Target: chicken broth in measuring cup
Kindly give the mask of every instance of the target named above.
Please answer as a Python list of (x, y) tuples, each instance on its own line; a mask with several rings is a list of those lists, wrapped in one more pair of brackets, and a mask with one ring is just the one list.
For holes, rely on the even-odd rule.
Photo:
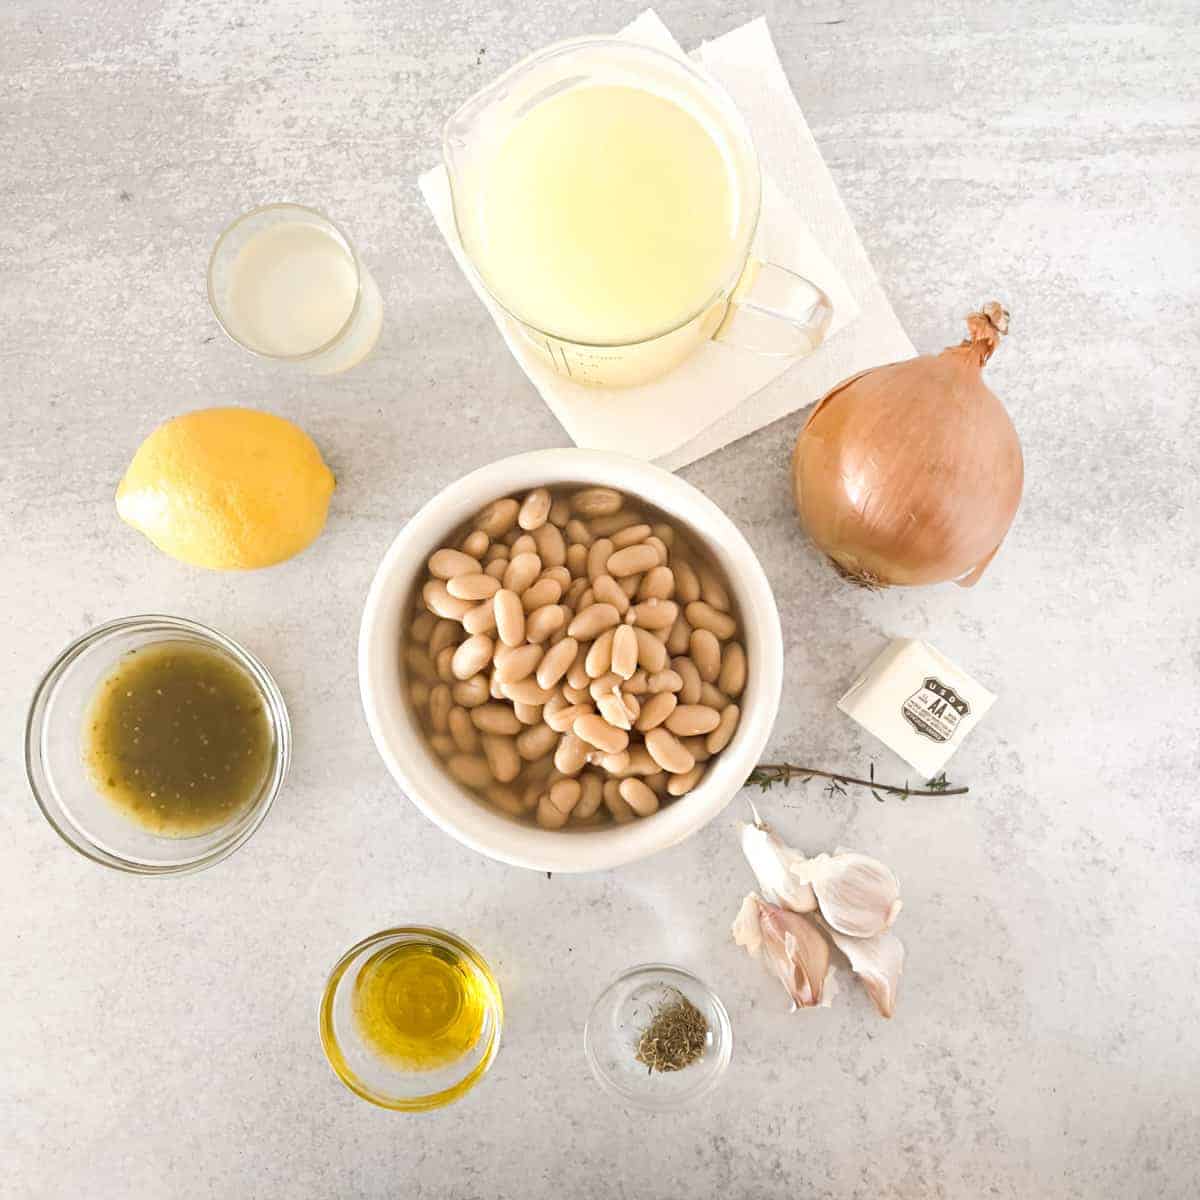
[(569, 485), (496, 499), (431, 555), (408, 621), (403, 652), (405, 684), (431, 747), (457, 781), (503, 814), (550, 829), (593, 828), (648, 816), (701, 783), (709, 762), (729, 744), (737, 729), (748, 664), (732, 592), (712, 556), (669, 517), (608, 487)]

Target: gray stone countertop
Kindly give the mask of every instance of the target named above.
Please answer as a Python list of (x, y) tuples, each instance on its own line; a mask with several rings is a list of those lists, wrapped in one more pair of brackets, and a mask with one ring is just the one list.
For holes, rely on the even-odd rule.
[[(764, 800), (780, 827), (810, 852), (844, 843), (881, 856), (903, 879), (908, 964), (895, 1020), (882, 1023), (856, 988), (828, 1011), (789, 1015), (779, 987), (729, 942), (728, 925), (750, 880), (735, 843), (738, 805), (674, 851), (607, 875), (549, 879), (482, 859), (439, 832), (400, 795), (373, 749), (358, 703), (354, 650), (359, 610), (377, 560), (408, 516), (448, 481), (496, 457), (565, 441), (449, 257), (415, 188), (450, 109), (498, 71), (551, 39), (619, 28), (640, 6), (611, 0), (500, 5), (453, 0), (7, 0), (0, 15), (0, 658), (7, 698), (0, 721), (0, 1196), (9, 1197), (788, 1197), (1194, 1197), (1200, 1172), (1200, 916), (1197, 327), (1200, 229), (1196, 6), (1190, 3), (766, 0), (766, 14), (797, 95), (901, 320), (924, 351), (958, 340), (967, 308), (995, 296), (1013, 308), (1014, 328), (987, 375), (1012, 412), (1027, 451), (1027, 495), (1009, 541), (980, 588), (861, 594), (835, 579), (793, 525), (784, 466), (802, 416), (781, 421), (682, 472), (732, 516), (757, 550), (778, 596), (786, 637), (786, 685), (770, 756), (892, 774), (898, 762), (832, 708), (843, 687), (892, 635), (925, 636), (1002, 696), (950, 768), (969, 798), (899, 802), (797, 787)], [(290, 700), (297, 750), (287, 788), (250, 846), (214, 869), (180, 881), (134, 879), (93, 866), (58, 842), (24, 783), (21, 747), (27, 697), (60, 647), (94, 624), (133, 611), (168, 611), (216, 625), (264, 657)], [(307, 554), (274, 570), (237, 577), (183, 569), (117, 520), (111, 494), (138, 442), (166, 416), (218, 402), (262, 406), (295, 419), (318, 440), (340, 481), (327, 531)], [(506, 1041), (490, 1077), (460, 1106), (419, 1119), (360, 1103), (331, 1077), (316, 1038), (316, 1004), (328, 967), (358, 937), (401, 920), (439, 923), (469, 936), (495, 963), (507, 998)], [(314, 201), (347, 225), (382, 288), (387, 319), (379, 351), (358, 369), (329, 382), (277, 373), (221, 337), (203, 300), (204, 261), (223, 222), (255, 202), (286, 197)], [(580, 1049), (583, 1020), (597, 990), (623, 966), (663, 957), (711, 979), (731, 1009), (738, 1044), (725, 1085), (701, 1108), (666, 1118), (621, 1111), (592, 1082)], [(757, 16), (759, 4), (663, 0), (658, 11), (686, 47)]]

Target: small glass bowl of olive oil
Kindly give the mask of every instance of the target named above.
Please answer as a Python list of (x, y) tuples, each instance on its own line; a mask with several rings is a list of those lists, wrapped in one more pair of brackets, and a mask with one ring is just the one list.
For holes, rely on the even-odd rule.
[(123, 618), (95, 628), (68, 646), (46, 673), (33, 696), (26, 727), (26, 766), (32, 790), (48, 822), (75, 850), (104, 865), (136, 874), (183, 874), (214, 864), (242, 845), (259, 827), (281, 786), (290, 758), (290, 724), (284, 700), (268, 671), (253, 655), (215, 630), (181, 618), (149, 615)]
[(492, 1064), (499, 1047), (503, 1013), (500, 989), (489, 966), (474, 948), (450, 932), (430, 927), (410, 926), (386, 930), (364, 939), (345, 953), (331, 972), (320, 1006), (320, 1035), (325, 1054), (337, 1078), (356, 1095), (381, 1107), (406, 1112), (429, 1111), (455, 1102), (475, 1086)]

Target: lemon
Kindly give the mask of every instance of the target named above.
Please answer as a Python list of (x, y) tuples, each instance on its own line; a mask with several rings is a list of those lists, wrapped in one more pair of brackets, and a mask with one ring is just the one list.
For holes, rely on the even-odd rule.
[(141, 443), (116, 493), (118, 515), (167, 554), (193, 566), (231, 570), (261, 568), (286, 560), (306, 548), (322, 531), (335, 481), (312, 439), (291, 421), (268, 413), (242, 408), (212, 408), (189, 413), (163, 423)]

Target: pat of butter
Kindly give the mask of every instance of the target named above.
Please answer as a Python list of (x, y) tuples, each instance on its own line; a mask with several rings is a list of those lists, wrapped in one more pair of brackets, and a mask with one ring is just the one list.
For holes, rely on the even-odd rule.
[(924, 641), (896, 638), (856, 680), (838, 703), (838, 707), (928, 779), (937, 775), (997, 698)]

